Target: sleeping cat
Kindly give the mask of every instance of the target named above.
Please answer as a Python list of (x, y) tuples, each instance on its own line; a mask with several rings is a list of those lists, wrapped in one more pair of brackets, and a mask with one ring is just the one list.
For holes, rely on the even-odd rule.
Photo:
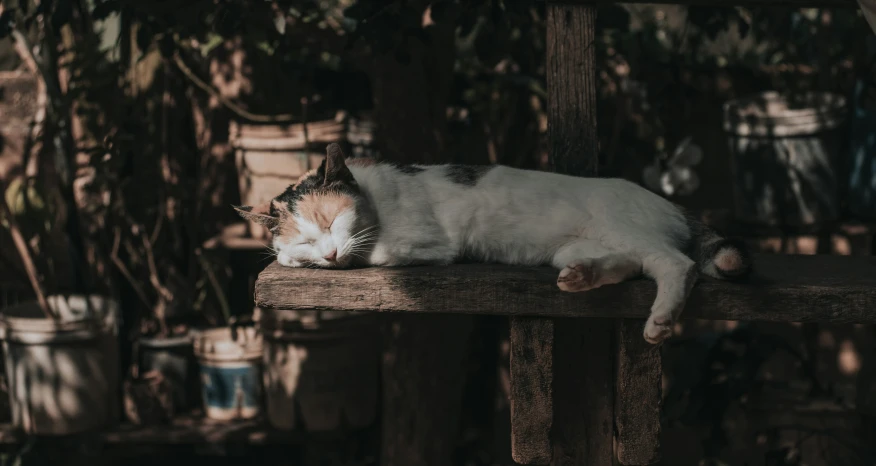
[(449, 264), (462, 258), (516, 265), (551, 265), (560, 270), (556, 284), (562, 291), (579, 292), (645, 275), (657, 281), (657, 294), (643, 332), (646, 341), (657, 344), (668, 338), (699, 273), (721, 279), (742, 279), (751, 269), (748, 253), (741, 244), (720, 237), (701, 224), (690, 219), (675, 205), (635, 184), (619, 179), (583, 178), (497, 166), (419, 165), (401, 166), (364, 159), (345, 159), (337, 143), (327, 148), (327, 157), (319, 168), (308, 173), (269, 203), (262, 206), (238, 208), (242, 217), (270, 228), (273, 234), (273, 249), (281, 265), (295, 267), (340, 268), (355, 266), (400, 266), (422, 264)]

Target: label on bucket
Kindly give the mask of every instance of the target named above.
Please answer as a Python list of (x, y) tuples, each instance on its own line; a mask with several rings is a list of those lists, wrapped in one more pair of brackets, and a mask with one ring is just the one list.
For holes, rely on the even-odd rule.
[(255, 411), (260, 407), (261, 391), (261, 370), (256, 364), (250, 364), (232, 367), (218, 367), (201, 364), (201, 371), (204, 402), (207, 410), (216, 410), (229, 411), (232, 416), (234, 412), (239, 412), (242, 417), (248, 417), (244, 413)]

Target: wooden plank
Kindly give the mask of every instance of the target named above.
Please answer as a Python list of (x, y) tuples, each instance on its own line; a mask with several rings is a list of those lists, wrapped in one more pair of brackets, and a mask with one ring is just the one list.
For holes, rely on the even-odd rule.
[(647, 343), (642, 337), (643, 320), (622, 319), (617, 322), (618, 330), (618, 354), (615, 400), (616, 451), (619, 462), (624, 465), (650, 465), (658, 462), (660, 458), (660, 413), (662, 401), (662, 361), (659, 347)]
[[(281, 445), (293, 445), (305, 443), (306, 438), (301, 432), (293, 431), (289, 432), (273, 429), (262, 419), (227, 422), (210, 420), (197, 415), (184, 415), (176, 418), (168, 425), (160, 425), (140, 426), (126, 423), (110, 430), (93, 434), (104, 442), (111, 444), (172, 445), (192, 445), (210, 443), (214, 444)], [(1, 424), (0, 429), (0, 444), (17, 444), (26, 440), (26, 436), (9, 424)]]
[(562, 3), (566, 4), (595, 6), (626, 3), (669, 4), (720, 7), (753, 6), (767, 6), (797, 8), (811, 7), (836, 8), (858, 8), (857, 0), (626, 0), (622, 1), (606, 0), (562, 0), (554, 3)]
[(511, 393), (512, 457), (518, 464), (548, 464), (551, 459), (550, 431), (553, 418), (553, 351), (554, 327), (552, 319), (536, 317), (517, 317), (511, 319), (510, 333), (511, 349), (510, 359)]
[[(286, 309), (309, 309), (435, 313), (472, 313), (515, 316), (647, 318), (656, 291), (651, 280), (635, 280), (582, 293), (564, 293), (556, 288), (556, 269), (479, 264), (470, 264), (439, 267), (373, 268), (354, 270), (320, 270), (284, 268), (275, 263), (263, 271), (256, 286), (256, 301), (259, 306)], [(792, 322), (876, 323), (876, 257), (861, 257), (818, 255), (754, 255), (756, 275), (747, 283), (730, 283), (703, 278), (694, 289), (682, 318)]]

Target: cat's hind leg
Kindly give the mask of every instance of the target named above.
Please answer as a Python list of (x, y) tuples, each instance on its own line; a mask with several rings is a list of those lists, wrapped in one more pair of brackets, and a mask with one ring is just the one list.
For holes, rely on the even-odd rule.
[(697, 267), (694, 261), (678, 251), (661, 251), (645, 255), (642, 261), (644, 273), (656, 281), (657, 287), (657, 295), (651, 309), (651, 313), (644, 328), (644, 339), (653, 344), (658, 344), (671, 336), (673, 323), (680, 317), (687, 299), (698, 277)]
[(552, 262), (556, 268), (561, 269), (557, 281), (557, 285), (561, 290), (569, 292), (582, 292), (605, 285), (618, 283), (642, 274), (642, 262), (636, 255), (611, 251), (595, 241), (589, 240), (580, 240), (565, 246), (557, 252)]

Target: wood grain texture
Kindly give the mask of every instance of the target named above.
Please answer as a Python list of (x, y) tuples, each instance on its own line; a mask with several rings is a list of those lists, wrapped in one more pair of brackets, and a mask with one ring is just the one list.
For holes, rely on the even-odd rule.
[[(549, 162), (555, 172), (578, 176), (596, 176), (598, 164), (597, 148), (594, 56), (593, 52), (595, 13), (592, 9), (548, 3), (546, 29), (547, 40), (546, 55), (548, 103), (548, 130)], [(531, 409), (512, 411), (512, 455), (519, 464), (548, 464), (555, 452), (550, 437), (553, 424), (553, 374), (536, 365), (532, 361), (552, 360), (555, 354), (560, 354), (560, 366), (568, 359), (576, 359), (576, 353), (567, 354), (568, 341), (555, 341), (554, 321), (547, 319), (517, 319), (511, 318), (511, 340), (512, 354), (529, 355), (529, 358), (518, 357), (511, 360), (512, 406), (543, 405), (549, 411), (541, 412)], [(583, 439), (565, 438), (561, 441), (578, 442)], [(564, 448), (558, 447), (560, 454), (565, 455)], [(531, 337), (537, 335), (540, 340), (535, 342)], [(562, 401), (574, 404), (573, 398)]]
[[(309, 309), (430, 313), (471, 313), (516, 316), (571, 317), (647, 318), (656, 290), (652, 280), (639, 279), (582, 293), (564, 293), (555, 286), (557, 271), (549, 268), (534, 268), (479, 264), (437, 267), (373, 268), (354, 270), (321, 270), (285, 268), (273, 263), (262, 272), (255, 288), (256, 301), (259, 306), (283, 309)], [(746, 283), (731, 283), (702, 278), (693, 290), (682, 318), (690, 319), (846, 323), (876, 323), (876, 257), (862, 257), (815, 255), (754, 255), (755, 275)]]
[(553, 418), (553, 355), (554, 327), (552, 319), (537, 317), (516, 317), (511, 319), (510, 332), (511, 350), (510, 359), (511, 393), (512, 457), (516, 463), (530, 465), (549, 465), (551, 458), (550, 432)]
[(750, 6), (781, 6), (793, 8), (810, 7), (841, 8), (858, 8), (858, 3), (854, 0), (626, 0), (622, 1), (604, 0), (562, 0), (554, 3), (559, 3), (575, 5), (584, 5), (595, 6), (612, 4), (629, 3), (666, 4), (691, 5), (721, 7)]
[(552, 432), (553, 455), (551, 465), (562, 466), (612, 465), (614, 458), (613, 450), (614, 412), (614, 322), (609, 319), (554, 319), (554, 416)]
[(662, 382), (662, 364), (660, 348), (646, 342), (642, 337), (643, 320), (622, 319), (617, 321), (617, 341), (618, 355), (615, 390), (615, 406), (616, 451), (618, 460), (622, 465), (631, 466), (651, 465), (658, 462), (660, 458), (660, 418), (662, 398), (661, 390)]
[[(613, 372), (614, 366), (613, 349), (614, 323), (607, 319), (554, 319), (553, 324), (553, 421), (551, 428), (551, 465), (610, 465), (613, 461)], [(546, 33), (546, 74), (548, 93), (548, 123), (550, 160), (556, 172), (578, 176), (597, 176), (598, 150), (595, 56), (594, 52), (596, 9), (590, 7), (561, 5), (550, 2), (547, 6)]]
[(548, 2), (547, 9), (546, 76), (548, 100), (548, 136), (549, 162), (555, 172), (577, 176), (593, 176), (597, 175), (598, 159), (597, 155), (598, 143), (596, 115), (596, 81), (594, 69), (594, 34), (595, 10), (586, 7), (565, 5)]

